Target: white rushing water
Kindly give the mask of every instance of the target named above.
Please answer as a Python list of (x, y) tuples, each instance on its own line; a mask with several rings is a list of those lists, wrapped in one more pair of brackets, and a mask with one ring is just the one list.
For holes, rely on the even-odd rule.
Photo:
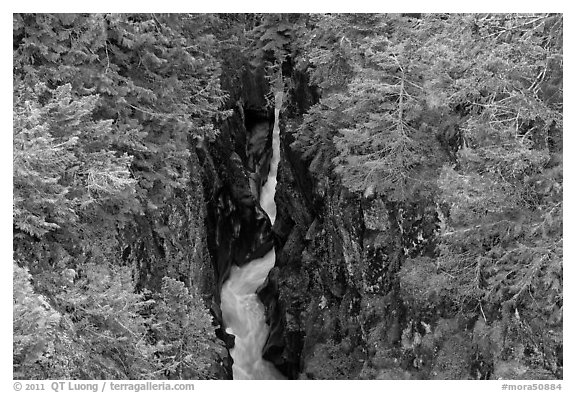
[[(284, 379), (281, 373), (269, 362), (262, 358), (262, 351), (268, 336), (269, 328), (265, 321), (265, 308), (256, 295), (256, 291), (264, 282), (275, 262), (275, 251), (273, 247), (264, 257), (256, 259), (241, 267), (233, 265), (228, 279), (223, 285), (221, 295), (221, 305), (223, 321), (227, 332), (235, 336), (235, 347), (229, 352), (234, 361), (233, 368), (233, 379)], [(260, 204), (269, 217), (273, 225), (276, 217), (276, 207), (274, 199), (277, 180), (277, 169), (280, 158), (279, 121), (279, 115), (282, 99), (282, 93), (278, 93), (276, 97), (275, 118), (274, 122), (272, 148), (273, 152), (267, 181), (262, 188), (260, 198)]]

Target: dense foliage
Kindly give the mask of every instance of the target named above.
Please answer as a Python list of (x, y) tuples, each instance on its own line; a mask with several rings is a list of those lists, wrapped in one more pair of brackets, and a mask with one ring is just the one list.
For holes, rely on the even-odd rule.
[[(558, 15), (425, 15), (418, 19), (388, 15), (321, 15), (307, 35), (301, 62), (307, 65), (311, 80), (323, 89), (322, 99), (307, 112), (297, 129), (295, 147), (301, 150), (319, 179), (336, 175), (349, 190), (404, 206), (435, 203), (438, 222), (436, 255), (417, 258), (417, 239), (404, 251), (407, 256), (399, 275), (404, 298), (410, 308), (421, 309), (423, 321), (431, 323), (443, 309), (443, 318), (462, 316), (479, 320), (478, 327), (486, 337), (502, 331), (510, 340), (488, 339), (480, 354), (503, 374), (516, 361), (557, 373), (562, 336), (562, 17)], [(405, 350), (417, 352), (410, 344)], [(505, 347), (495, 352), (492, 346)]]
[[(288, 95), (289, 117), (283, 118), (291, 144), (315, 181), (315, 197), (328, 199), (329, 190), (344, 189), (365, 205), (379, 206), (378, 220), (371, 226), (398, 232), (399, 264), (373, 267), (361, 290), (371, 294), (396, 289), (412, 320), (399, 327), (394, 350), (409, 360), (412, 370), (423, 370), (432, 355), (439, 359), (425, 377), (466, 378), (457, 363), (491, 364), (492, 370), (479, 369), (477, 377), (538, 377), (540, 371), (562, 376), (562, 246), (563, 18), (555, 14), (432, 14), (428, 15), (316, 14), (213, 15), (15, 14), (13, 23), (14, 275), (14, 374), (19, 378), (212, 378), (216, 349), (213, 324), (198, 289), (185, 276), (157, 277), (158, 287), (149, 292), (138, 280), (139, 267), (123, 256), (127, 235), (143, 218), (158, 225), (163, 242), (173, 245), (178, 234), (168, 234), (185, 221), (171, 213), (179, 202), (194, 213), (191, 191), (200, 182), (193, 150), (196, 143), (218, 139), (217, 126), (230, 114), (227, 90), (234, 90), (248, 64), (266, 75), (269, 107), (273, 105), (273, 93), (282, 88)], [(358, 364), (344, 357), (356, 350), (350, 342), (328, 338), (315, 347), (303, 370), (321, 378), (344, 378), (361, 373)], [(362, 370), (363, 377), (406, 378), (411, 375), (376, 359), (384, 353), (375, 351), (370, 368)], [(362, 334), (367, 347), (394, 335), (377, 326)], [(298, 100), (302, 74), (318, 98), (305, 106)], [(363, 311), (372, 318), (380, 298)], [(195, 218), (192, 238), (204, 223)], [(448, 335), (457, 343), (448, 349)]]
[(134, 293), (134, 285), (128, 268), (90, 264), (83, 265), (82, 277), (78, 277), (74, 270), (66, 269), (50, 286), (51, 293), (47, 296), (36, 294), (30, 282), (31, 277), (27, 270), (14, 264), (14, 377), (20, 379), (36, 378), (45, 379), (210, 379), (215, 355), (213, 328), (204, 304), (198, 295), (191, 295), (181, 282), (165, 277), (161, 292), (147, 299), (147, 295)]
[[(214, 349), (206, 350), (215, 339), (212, 323), (199, 294), (173, 281), (164, 281), (159, 296), (135, 292), (136, 266), (126, 267), (119, 244), (126, 229), (142, 217), (162, 217), (159, 212), (176, 193), (187, 191), (190, 181), (190, 142), (197, 138), (214, 139), (214, 121), (227, 115), (221, 108), (226, 96), (220, 87), (219, 62), (211, 55), (218, 50), (214, 37), (205, 31), (203, 17), (195, 15), (34, 14), (14, 14), (14, 235), (15, 279), (24, 286), (15, 297), (14, 369), (19, 378), (209, 378)], [(35, 298), (44, 299), (45, 311)]]

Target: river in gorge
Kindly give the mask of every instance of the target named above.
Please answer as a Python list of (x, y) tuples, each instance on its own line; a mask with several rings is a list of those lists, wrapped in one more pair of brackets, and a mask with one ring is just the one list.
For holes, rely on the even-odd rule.
[[(221, 307), (223, 320), (227, 333), (235, 335), (235, 346), (229, 351), (234, 362), (232, 369), (234, 379), (286, 379), (270, 362), (262, 358), (262, 351), (269, 334), (269, 328), (265, 320), (265, 310), (256, 293), (257, 289), (265, 282), (269, 272), (275, 264), (275, 250), (273, 247), (264, 257), (255, 259), (241, 267), (233, 265), (228, 279), (223, 285), (221, 295)], [(269, 173), (266, 182), (263, 186), (260, 195), (260, 204), (273, 225), (276, 217), (276, 205), (274, 199), (277, 180), (277, 171), (280, 158), (280, 142), (279, 115), (282, 99), (282, 92), (276, 95), (275, 115), (272, 142), (272, 156)]]

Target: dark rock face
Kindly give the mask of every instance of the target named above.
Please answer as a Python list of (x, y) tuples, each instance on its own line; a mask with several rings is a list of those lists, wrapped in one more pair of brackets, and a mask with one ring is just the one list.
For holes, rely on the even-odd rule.
[[(272, 327), (263, 356), (291, 379), (486, 379), (531, 377), (535, 379), (561, 378), (562, 369), (561, 350), (552, 339), (540, 356), (547, 357), (546, 364), (533, 369), (517, 360), (523, 356), (529, 356), (537, 345), (530, 342), (539, 328), (537, 322), (524, 323), (505, 302), (500, 310), (481, 309), (482, 317), (476, 312), (464, 312), (450, 295), (449, 276), (438, 269), (438, 232), (450, 209), (434, 201), (434, 191), (406, 196), (402, 202), (387, 199), (386, 195), (366, 197), (348, 192), (330, 172), (318, 175), (312, 164), (290, 147), (294, 139), (290, 133), (302, 120), (302, 116), (315, 101), (317, 92), (302, 74), (292, 73), (292, 88), (283, 119), (290, 127), (282, 126), (281, 154), (276, 195), (277, 217), (273, 228), (277, 259), (266, 285), (259, 294), (267, 306), (267, 318)], [(453, 154), (449, 140), (438, 140), (445, 151), (431, 158), (434, 166), (449, 161)], [(436, 127), (442, 128), (452, 121), (439, 118)]]
[[(124, 262), (133, 266), (137, 275), (137, 290), (147, 289), (153, 291), (160, 291), (163, 276), (167, 276), (184, 282), (188, 287), (196, 287), (208, 306), (213, 302), (216, 280), (208, 248), (208, 241), (205, 223), (207, 216), (207, 210), (204, 202), (201, 169), (197, 154), (192, 150), (189, 160), (190, 183), (187, 190), (176, 190), (170, 198), (154, 209), (148, 209), (145, 215), (136, 218), (135, 223), (125, 228), (119, 241)], [(231, 378), (231, 366), (229, 356), (223, 343), (215, 343), (215, 358), (212, 367), (214, 377), (224, 379)]]
[[(271, 156), (271, 138), (273, 112), (266, 109), (265, 95), (268, 87), (262, 72), (254, 74), (247, 71), (241, 73), (237, 80), (222, 79), (223, 87), (230, 92), (229, 108), (233, 114), (218, 125), (219, 135), (212, 141), (189, 139), (189, 164), (190, 181), (188, 190), (179, 190), (161, 205), (147, 211), (146, 215), (139, 217), (135, 225), (125, 230), (120, 243), (124, 262), (134, 264), (137, 276), (137, 289), (159, 290), (162, 277), (167, 276), (180, 280), (199, 289), (215, 318), (217, 336), (222, 340), (222, 350), (217, 350), (219, 359), (215, 375), (222, 379), (232, 379), (232, 361), (226, 348), (234, 347), (234, 337), (223, 332), (220, 305), (220, 295), (222, 284), (228, 277), (232, 264), (241, 265), (264, 255), (273, 247), (274, 241), (270, 221), (259, 205), (259, 190), (267, 177)], [(274, 293), (264, 291), (267, 305), (274, 302)], [(282, 317), (276, 312), (274, 319)]]
[[(220, 292), (233, 264), (242, 265), (265, 254), (275, 245), (276, 263), (258, 294), (266, 308), (267, 323), (272, 327), (262, 355), (290, 379), (487, 379), (495, 375), (505, 376), (517, 367), (513, 361), (494, 363), (489, 356), (504, 343), (506, 324), (484, 326), (481, 319), (465, 319), (453, 310), (454, 306), (439, 293), (421, 293), (421, 274), (436, 274), (432, 261), (436, 254), (436, 241), (442, 208), (430, 197), (415, 197), (402, 203), (389, 201), (384, 197), (364, 197), (348, 192), (335, 177), (318, 178), (309, 168), (310, 163), (290, 147), (294, 140), (286, 123), (298, 124), (302, 116), (319, 98), (319, 90), (310, 86), (305, 74), (288, 69), (292, 74), (292, 89), (281, 119), (281, 157), (276, 194), (277, 217), (273, 227), (259, 205), (259, 191), (267, 176), (271, 155), (272, 112), (266, 109), (267, 83), (261, 74), (243, 73), (239, 80), (229, 81), (231, 115), (219, 127), (220, 133), (214, 142), (191, 140), (190, 189), (141, 219), (135, 230), (127, 232), (123, 253), (125, 260), (135, 261), (138, 267), (140, 287), (153, 288), (159, 286), (159, 277), (169, 275), (200, 288), (215, 317), (217, 335), (228, 349), (234, 347), (234, 338), (221, 328)], [(220, 364), (222, 378), (232, 378), (232, 360), (224, 349)], [(401, 279), (415, 282), (412, 287), (403, 287)], [(544, 371), (537, 378), (550, 377)]]
[(277, 247), (277, 261), (270, 278), (279, 295), (274, 307), (282, 310), (279, 317), (271, 312), (270, 317), (278, 326), (273, 329), (265, 357), (274, 363), (291, 378), (338, 379), (383, 378), (405, 378), (419, 374), (423, 368), (403, 367), (402, 362), (408, 364), (417, 360), (404, 358), (400, 343), (409, 321), (416, 314), (407, 308), (400, 296), (397, 274), (407, 255), (430, 255), (434, 253), (435, 213), (425, 201), (411, 206), (384, 202), (381, 198), (369, 200), (350, 193), (330, 178), (322, 187), (305, 187), (310, 184), (300, 164), (292, 165), (289, 158), (295, 154), (285, 142), (277, 192), (278, 216), (274, 228)]
[[(220, 133), (214, 142), (191, 140), (190, 189), (185, 195), (177, 195), (162, 208), (140, 219), (137, 239), (126, 239), (125, 258), (138, 261), (141, 287), (159, 286), (158, 278), (166, 275), (178, 278), (201, 289), (215, 317), (217, 335), (228, 349), (234, 347), (234, 337), (223, 331), (219, 294), (233, 263), (240, 266), (276, 247), (276, 264), (258, 293), (266, 309), (266, 319), (271, 328), (263, 355), (289, 378), (338, 379), (395, 379), (444, 377), (468, 375), (459, 367), (473, 355), (465, 344), (455, 352), (448, 347), (444, 330), (456, 332), (466, 321), (453, 322), (445, 315), (450, 305), (437, 316), (406, 298), (400, 289), (398, 273), (406, 258), (434, 257), (438, 215), (433, 201), (422, 200), (404, 204), (387, 202), (384, 198), (365, 198), (349, 192), (334, 178), (317, 179), (309, 170), (309, 163), (290, 147), (294, 139), (285, 123), (281, 127), (281, 157), (276, 195), (277, 218), (273, 227), (259, 205), (259, 191), (267, 176), (271, 155), (272, 112), (266, 109), (265, 80), (246, 72), (236, 86), (231, 86), (231, 115), (219, 127)], [(318, 91), (309, 87), (305, 76), (295, 71), (293, 92), (281, 122), (296, 121), (318, 98)], [(221, 378), (231, 378), (232, 360), (225, 350), (221, 357)], [(475, 369), (486, 376), (490, 370), (480, 358)], [(440, 365), (432, 359), (437, 348), (441, 349)], [(428, 329), (435, 322), (437, 336), (431, 338)], [(460, 359), (450, 370), (446, 364), (456, 358)], [(471, 338), (463, 334), (462, 343)]]
[(131, 261), (136, 264), (138, 274), (137, 289), (145, 288), (156, 290), (160, 289), (162, 277), (166, 276), (181, 280), (189, 286), (193, 284), (205, 295), (209, 295), (214, 285), (214, 281), (206, 246), (206, 235), (204, 225), (204, 220), (206, 212), (202, 196), (202, 186), (199, 176), (199, 164), (196, 154), (191, 154), (189, 162), (190, 181), (188, 190), (176, 190), (170, 199), (155, 209), (148, 209), (145, 215), (136, 218), (136, 225), (132, 228), (128, 228), (123, 233), (123, 242), (124, 246), (122, 256), (125, 262)]
[[(349, 192), (334, 178), (316, 179), (298, 152), (290, 148), (293, 138), (285, 124), (281, 124), (281, 157), (276, 195), (277, 218), (273, 227), (259, 205), (259, 191), (267, 176), (271, 155), (272, 112), (266, 109), (265, 80), (246, 72), (231, 92), (232, 114), (219, 127), (220, 133), (214, 142), (191, 140), (192, 152), (190, 162), (191, 186), (186, 195), (177, 195), (162, 208), (140, 219), (137, 239), (126, 239), (125, 258), (138, 261), (141, 287), (159, 286), (158, 278), (167, 275), (178, 278), (201, 289), (217, 323), (216, 332), (227, 348), (234, 347), (234, 337), (223, 331), (219, 294), (233, 263), (240, 266), (276, 247), (276, 264), (258, 293), (266, 309), (267, 322), (271, 328), (263, 355), (290, 379), (338, 379), (464, 378), (474, 373), (486, 378), (492, 366), (470, 348), (471, 334), (465, 333), (468, 322), (450, 318), (450, 303), (443, 308), (431, 310), (413, 300), (401, 290), (398, 274), (407, 258), (434, 257), (438, 224), (438, 209), (432, 200), (414, 200), (409, 203), (393, 203), (381, 198), (366, 198)], [(318, 92), (309, 86), (305, 75), (294, 72), (294, 88), (281, 122), (295, 122), (318, 98)], [(220, 361), (222, 378), (231, 378), (232, 360), (225, 350)], [(456, 334), (461, 345), (451, 348), (447, 333)], [(464, 364), (476, 366), (462, 370)]]
[[(281, 153), (276, 198), (279, 213), (273, 228), (277, 253), (276, 266), (271, 272), (267, 285), (260, 294), (269, 307), (268, 316), (272, 328), (264, 356), (291, 378), (338, 379), (383, 378), (412, 378), (423, 372), (418, 359), (407, 359), (401, 347), (402, 338), (413, 315), (401, 299), (397, 274), (406, 256), (433, 255), (435, 248), (434, 238), (437, 220), (434, 205), (427, 201), (409, 204), (390, 203), (382, 199), (367, 199), (348, 192), (333, 178), (315, 179), (297, 151), (291, 150), (292, 135), (284, 131), (282, 135)], [(287, 112), (293, 121), (317, 100), (316, 89), (308, 87), (305, 76), (295, 73), (293, 94)]]
[[(222, 317), (220, 307), (220, 294), (223, 283), (228, 277), (232, 264), (241, 265), (255, 258), (265, 255), (273, 245), (270, 221), (258, 205), (256, 197), (251, 191), (250, 180), (255, 175), (247, 170), (239, 153), (230, 148), (232, 138), (246, 132), (242, 118), (237, 113), (227, 120), (229, 124), (221, 128), (220, 138), (210, 146), (199, 146), (198, 151), (203, 168), (204, 197), (207, 202), (207, 214), (206, 225), (208, 237), (208, 249), (211, 256), (215, 283), (213, 290), (212, 312), (220, 326), (216, 329), (217, 336), (223, 340), (230, 349), (234, 344), (234, 337), (226, 333), (222, 327)], [(232, 358), (228, 357), (228, 364), (231, 379)]]
[[(233, 263), (240, 266), (264, 255), (274, 246), (275, 238), (269, 218), (259, 205), (260, 190), (267, 178), (271, 157), (271, 137), (273, 125), (273, 112), (266, 109), (262, 86), (257, 87), (258, 74), (243, 74), (243, 89), (238, 92), (239, 98), (233, 108), (233, 113), (220, 127), (220, 133), (214, 143), (199, 143), (196, 149), (201, 162), (204, 193), (207, 208), (206, 225), (209, 251), (212, 260), (215, 283), (213, 295), (212, 311), (221, 326), (220, 294), (222, 286), (228, 277)], [(281, 310), (278, 306), (277, 293), (274, 279), (268, 279), (258, 293), (267, 311), (268, 322), (271, 326), (271, 330), (268, 349), (280, 351), (284, 344), (273, 337), (282, 337), (279, 330), (283, 318)], [(216, 335), (226, 342), (227, 348), (233, 348), (234, 338), (219, 327)], [(246, 91), (251, 91), (254, 95), (247, 95)]]
[[(271, 329), (264, 353), (287, 377), (296, 378), (302, 369), (300, 359), (306, 333), (298, 328), (302, 318), (292, 304), (279, 296), (280, 288), (286, 289), (286, 280), (294, 273), (292, 280), (302, 276), (298, 269), (307, 233), (314, 220), (313, 182), (299, 156), (287, 147), (292, 142), (291, 135), (283, 133), (278, 192), (279, 216), (273, 229), (268, 218), (259, 205), (259, 191), (267, 177), (271, 156), (271, 138), (273, 112), (267, 109), (265, 97), (268, 87), (262, 73), (243, 72), (238, 80), (223, 80), (223, 86), (229, 91), (232, 114), (218, 126), (219, 134), (214, 141), (190, 140), (190, 189), (168, 201), (162, 207), (139, 220), (138, 225), (125, 240), (124, 258), (136, 262), (140, 288), (159, 289), (161, 277), (166, 276), (177, 278), (200, 289), (215, 318), (217, 335), (228, 349), (234, 347), (234, 337), (223, 331), (220, 304), (220, 294), (223, 282), (228, 278), (232, 264), (241, 265), (264, 255), (275, 245), (277, 250), (277, 261), (282, 267), (273, 269), (258, 293), (266, 309), (266, 317)], [(298, 98), (292, 112), (302, 110), (316, 98), (301, 83), (296, 91)], [(221, 378), (231, 378), (232, 359), (227, 355), (221, 357)], [(295, 303), (302, 306), (307, 295)], [(340, 286), (337, 279), (332, 286)]]

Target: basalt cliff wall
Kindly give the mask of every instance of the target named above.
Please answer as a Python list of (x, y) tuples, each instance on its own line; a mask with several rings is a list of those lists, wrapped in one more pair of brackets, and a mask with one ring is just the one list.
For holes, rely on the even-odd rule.
[[(232, 114), (218, 125), (219, 133), (214, 140), (190, 140), (190, 191), (185, 195), (175, 196), (169, 207), (154, 217), (142, 217), (141, 235), (125, 253), (127, 258), (136, 258), (140, 264), (140, 283), (147, 287), (158, 285), (156, 278), (165, 275), (177, 277), (200, 288), (213, 313), (217, 335), (223, 342), (218, 351), (217, 367), (221, 378), (231, 378), (231, 360), (226, 349), (234, 346), (234, 338), (223, 331), (220, 307), (220, 290), (233, 264), (242, 265), (276, 247), (276, 264), (258, 294), (266, 308), (267, 322), (272, 326), (263, 355), (290, 379), (485, 379), (509, 376), (513, 363), (495, 363), (497, 349), (506, 339), (504, 321), (488, 328), (477, 316), (472, 318), (461, 315), (442, 293), (412, 293), (402, 286), (401, 279), (411, 272), (406, 266), (421, 258), (435, 259), (438, 249), (438, 235), (444, 208), (431, 197), (413, 198), (405, 202), (391, 202), (384, 196), (365, 196), (349, 192), (335, 175), (319, 175), (293, 146), (294, 138), (292, 131), (302, 120), (302, 116), (320, 97), (319, 91), (307, 81), (305, 74), (290, 71), (291, 84), (281, 116), (281, 154), (276, 195), (277, 218), (273, 227), (258, 203), (258, 192), (268, 173), (271, 155), (272, 110), (266, 99), (271, 93), (263, 73), (245, 72), (223, 84), (230, 96), (227, 104)], [(536, 379), (554, 377), (548, 371), (526, 375)], [(422, 274), (422, 266), (414, 270)], [(438, 273), (430, 271), (430, 278)]]
[[(490, 322), (479, 313), (463, 313), (440, 285), (434, 286), (434, 280), (448, 280), (432, 267), (440, 247), (441, 226), (450, 209), (436, 200), (434, 195), (412, 195), (404, 201), (393, 201), (385, 196), (363, 195), (349, 192), (334, 174), (318, 174), (311, 159), (306, 159), (294, 148), (292, 131), (298, 126), (309, 107), (319, 100), (318, 89), (310, 85), (305, 75), (294, 71), (292, 75), (292, 86), (283, 115), (281, 152), (276, 199), (278, 214), (273, 230), (277, 253), (276, 263), (260, 296), (268, 306), (268, 318), (272, 327), (264, 355), (289, 377), (295, 379), (479, 379), (518, 378), (553, 379), (561, 375), (562, 351), (550, 346), (549, 352), (540, 354), (547, 368), (522, 366), (513, 356), (528, 357), (537, 345), (523, 344), (516, 322), (499, 315), (489, 315)], [(442, 123), (432, 124), (431, 132), (437, 132), (438, 154), (450, 152), (449, 141), (441, 139)], [(447, 162), (449, 157), (433, 157), (440, 162)]]
[(272, 227), (269, 220), (258, 204), (260, 185), (265, 181), (271, 156), (271, 136), (273, 117), (273, 111), (268, 109), (265, 97), (268, 92), (268, 86), (261, 72), (254, 73), (247, 71), (238, 73), (230, 80), (223, 78), (223, 86), (229, 94), (226, 107), (232, 114), (217, 124), (218, 136), (213, 140), (188, 139), (190, 181), (188, 189), (176, 192), (154, 209), (148, 209), (147, 213), (123, 231), (121, 242), (123, 261), (134, 265), (137, 278), (137, 290), (147, 289), (158, 292), (163, 276), (175, 278), (198, 290), (203, 297), (213, 316), (217, 336), (221, 341), (210, 350), (214, 352), (214, 376), (221, 379), (232, 379), (232, 361), (227, 350), (233, 346), (233, 337), (223, 332), (220, 306), (220, 293), (223, 282), (227, 279), (232, 264), (242, 265), (267, 253), (273, 245)]

